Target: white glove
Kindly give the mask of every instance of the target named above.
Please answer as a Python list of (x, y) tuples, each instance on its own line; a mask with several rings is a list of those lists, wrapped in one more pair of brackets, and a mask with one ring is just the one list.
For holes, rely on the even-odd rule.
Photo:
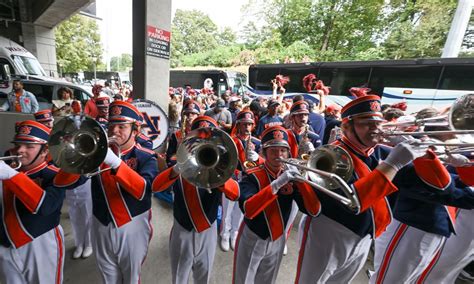
[(108, 165), (113, 169), (117, 169), (120, 165), (122, 161), (109, 147), (105, 158), (104, 163)]
[(408, 135), (396, 135), (394, 136), (389, 136), (385, 139), (387, 140), (389, 145), (395, 146), (403, 142), (405, 142), (413, 139), (413, 137)]
[(451, 165), (454, 167), (462, 167), (470, 164), (470, 162), (469, 158), (459, 154), (447, 154), (447, 158), (445, 159), (446, 163)]
[(340, 127), (336, 126), (332, 129), (331, 128), (330, 136), (328, 142), (328, 144), (330, 144), (335, 141), (341, 138), (342, 136), (342, 129)]
[(398, 171), (406, 165), (413, 161), (413, 160), (426, 154), (426, 148), (413, 145), (419, 142), (416, 138), (408, 141), (400, 143), (392, 149), (390, 153), (383, 162), (391, 166)]
[(247, 158), (248, 159), (252, 162), (254, 162), (258, 161), (259, 157), (258, 153), (254, 151), (250, 151), (246, 154), (248, 155)]
[(13, 178), (17, 173), (18, 175), (18, 171), (15, 170), (8, 165), (3, 161), (0, 161), (0, 180), (7, 180)]
[(277, 194), (280, 188), (281, 188), (292, 180), (298, 175), (299, 175), (299, 172), (294, 170), (295, 169), (289, 169), (284, 172), (278, 178), (271, 182), (271, 186), (273, 194)]

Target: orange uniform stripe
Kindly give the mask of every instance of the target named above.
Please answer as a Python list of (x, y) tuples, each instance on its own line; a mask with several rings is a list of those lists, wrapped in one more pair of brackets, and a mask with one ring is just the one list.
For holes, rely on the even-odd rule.
[[(264, 213), (268, 222), (269, 232), (270, 230), (272, 240), (276, 240), (283, 234), (284, 230), (284, 225), (277, 198), (277, 195), (274, 195), (274, 199), (271, 200), (268, 206), (265, 206)], [(260, 187), (264, 189), (270, 187), (271, 192), (270, 180), (266, 172), (262, 170), (259, 170), (254, 173), (261, 184), (260, 183)]]
[(116, 182), (115, 178), (112, 176), (110, 171), (107, 171), (103, 173), (102, 172), (101, 176), (104, 192), (111, 212), (110, 212), (115, 221), (116, 227), (120, 227), (131, 221), (132, 219), (127, 209), (127, 206), (121, 195), (120, 189)]
[[(380, 236), (391, 222), (391, 211), (387, 202), (385, 196), (397, 190), (396, 186), (389, 180), (379, 170), (370, 171), (369, 167), (348, 149), (342, 144), (338, 144), (349, 153), (354, 164), (354, 169), (359, 179), (359, 180), (354, 183), (353, 186), (357, 192), (361, 205), (361, 212), (370, 208), (371, 208), (374, 220), (375, 232), (374, 231), (375, 237)], [(368, 177), (370, 174), (370, 183)]]
[(295, 284), (299, 283), (299, 281), (301, 274), (302, 265), (304, 257), (305, 249), (306, 244), (311, 221), (311, 217), (307, 217), (305, 221), (304, 228), (303, 238), (301, 244), (299, 252), (297, 267), (297, 276), (296, 274)]
[(3, 190), (4, 222), (5, 228), (10, 239), (15, 247), (15, 248), (19, 248), (33, 240), (23, 229), (21, 225), (20, 221), (17, 217), (16, 209), (14, 204), (15, 200), (15, 196), (10, 188), (12, 184), (8, 179), (3, 181), (4, 186)]
[(57, 264), (56, 279), (56, 283), (58, 284), (62, 283), (62, 266), (64, 254), (63, 249), (63, 240), (59, 230), (57, 226), (54, 230), (58, 247), (58, 257)]
[(192, 221), (197, 232), (201, 232), (207, 229), (211, 226), (203, 210), (198, 191), (197, 187), (182, 179), (182, 184), (183, 194), (186, 204), (188, 208), (190, 217)]
[(379, 271), (377, 275), (376, 284), (379, 284), (383, 282), (385, 275), (385, 274), (387, 270), (393, 253), (399, 242), (406, 231), (408, 227), (406, 224), (401, 223), (397, 229), (385, 252), (385, 254), (381, 265)]

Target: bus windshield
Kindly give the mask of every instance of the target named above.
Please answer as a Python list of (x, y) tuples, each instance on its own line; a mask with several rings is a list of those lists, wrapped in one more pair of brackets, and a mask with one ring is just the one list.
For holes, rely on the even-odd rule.
[(36, 58), (21, 56), (16, 55), (12, 55), (12, 57), (15, 63), (21, 70), (24, 74), (29, 75), (37, 75), (46, 76), (45, 72)]

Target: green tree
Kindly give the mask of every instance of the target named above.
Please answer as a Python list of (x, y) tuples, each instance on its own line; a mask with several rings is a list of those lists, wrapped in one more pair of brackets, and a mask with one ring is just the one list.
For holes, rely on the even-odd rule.
[(394, 8), (400, 8), (400, 21), (395, 23), (387, 39), (383, 44), (388, 58), (399, 59), (406, 58), (429, 57), (438, 57), (441, 55), (443, 46), (444, 46), (457, 3), (455, 0), (425, 0), (421, 1), (407, 1)]
[(217, 34), (216, 39), (218, 45), (223, 46), (228, 46), (235, 45), (237, 37), (235, 32), (229, 27), (225, 27), (222, 31)]
[(217, 47), (217, 42), (216, 37), (218, 33), (217, 27), (207, 15), (200, 11), (196, 10), (187, 11), (178, 9), (175, 14), (172, 24), (172, 33), (171, 46), (172, 54), (178, 57), (183, 55), (201, 52)]
[(61, 72), (76, 72), (93, 69), (94, 64), (100, 64), (102, 55), (102, 49), (100, 41), (100, 34), (96, 21), (87, 17), (76, 15), (63, 22), (55, 28), (56, 46), (57, 59)]
[(132, 67), (132, 55), (128, 54), (123, 54), (120, 56), (115, 56), (111, 58), (110, 63), (110, 67), (112, 71), (127, 71), (131, 69)]

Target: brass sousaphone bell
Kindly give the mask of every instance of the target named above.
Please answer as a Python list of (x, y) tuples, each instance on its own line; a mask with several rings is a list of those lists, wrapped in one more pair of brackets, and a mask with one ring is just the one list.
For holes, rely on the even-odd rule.
[(188, 133), (178, 148), (177, 153), (177, 166), (182, 177), (190, 183), (198, 187), (208, 189), (216, 188), (224, 184), (232, 175), (237, 166), (238, 160), (238, 156), (237, 149), (233, 140), (227, 133), (218, 128), (197, 128), (189, 133)]
[(96, 171), (105, 159), (109, 144), (107, 135), (100, 124), (92, 118), (85, 116), (67, 116), (58, 121), (52, 129), (48, 143), (50, 153), (54, 162), (59, 168), (68, 173), (79, 174), (87, 174)]

